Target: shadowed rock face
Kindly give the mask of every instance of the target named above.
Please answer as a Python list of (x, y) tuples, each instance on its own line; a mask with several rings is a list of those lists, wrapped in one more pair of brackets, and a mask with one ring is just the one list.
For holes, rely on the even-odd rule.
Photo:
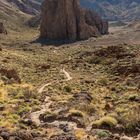
[(41, 29), (40, 27), (41, 32), (40, 37), (43, 38), (54, 40), (60, 40), (64, 39), (72, 41), (78, 40), (82, 40), (87, 39), (94, 36), (100, 36), (100, 35), (108, 33), (108, 23), (102, 20), (97, 14), (92, 11), (85, 9), (81, 8), (80, 5), (80, 1), (78, 0), (45, 0), (43, 4), (42, 5), (41, 24)]

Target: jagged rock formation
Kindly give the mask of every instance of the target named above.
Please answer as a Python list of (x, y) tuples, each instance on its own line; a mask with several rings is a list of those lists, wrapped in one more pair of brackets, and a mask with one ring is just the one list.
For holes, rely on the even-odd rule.
[(80, 0), (45, 0), (43, 4), (42, 5), (41, 24), (41, 29), (40, 27), (41, 32), (40, 37), (43, 38), (54, 40), (60, 40), (64, 39), (72, 41), (79, 40), (87, 39), (93, 36), (99, 36), (103, 34), (107, 34), (108, 32), (108, 24), (107, 22), (102, 20), (97, 14), (92, 11), (85, 9), (81, 8), (80, 5)]
[(5, 33), (3, 34), (7, 34), (7, 32), (5, 28), (3, 23), (1, 21), (0, 24), (0, 34)]

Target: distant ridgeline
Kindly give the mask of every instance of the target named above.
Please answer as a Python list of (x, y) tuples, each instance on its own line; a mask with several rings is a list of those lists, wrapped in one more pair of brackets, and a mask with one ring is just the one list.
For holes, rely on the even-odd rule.
[(124, 20), (129, 21), (136, 20), (140, 20), (140, 0), (81, 0), (81, 5), (84, 7), (91, 8), (89, 9), (94, 9), (98, 14), (102, 16), (102, 18), (110, 20)]
[[(80, 2), (82, 6), (83, 7), (92, 9), (98, 13), (103, 19), (112, 20), (127, 20), (127, 21), (140, 19), (140, 0), (80, 0)], [(41, 3), (45, 0), (1, 0), (0, 3), (0, 8), (3, 7), (4, 4), (11, 6), (15, 6), (17, 8), (21, 11), (25, 13), (33, 15), (37, 15), (40, 14), (40, 7)]]

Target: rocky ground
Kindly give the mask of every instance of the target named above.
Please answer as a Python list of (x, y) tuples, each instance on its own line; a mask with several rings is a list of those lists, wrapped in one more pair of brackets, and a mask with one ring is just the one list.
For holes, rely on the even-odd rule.
[(124, 26), (110, 28), (110, 34), (99, 38), (92, 38), (88, 40), (69, 44), (60, 45), (60, 46), (40, 44), (39, 42), (35, 41), (38, 37), (38, 33), (37, 29), (24, 26), (15, 30), (7, 28), (8, 34), (1, 34), (0, 37), (0, 139), (3, 140), (84, 140), (140, 140), (140, 55), (140, 48), (138, 23), (135, 23)]

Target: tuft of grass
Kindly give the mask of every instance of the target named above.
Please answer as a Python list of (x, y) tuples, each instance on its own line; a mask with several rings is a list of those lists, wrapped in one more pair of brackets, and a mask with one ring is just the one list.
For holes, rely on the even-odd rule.
[(93, 126), (97, 126), (98, 127), (106, 125), (110, 127), (116, 126), (118, 122), (115, 118), (108, 116), (106, 116), (102, 118), (101, 119), (94, 122), (93, 121)]
[(75, 132), (75, 134), (78, 140), (83, 140), (84, 136), (86, 136), (86, 134), (85, 130), (81, 129), (77, 129)]
[(103, 86), (107, 86), (109, 82), (108, 79), (104, 78), (106, 77), (101, 77), (103, 78), (99, 79), (98, 84), (99, 82), (99, 85)]
[(135, 132), (139, 126), (140, 122), (140, 107), (134, 106), (130, 108), (128, 108), (130, 109), (125, 111), (127, 112), (122, 112), (124, 113), (120, 114), (119, 122), (125, 127), (125, 131), (129, 133)]
[(72, 110), (69, 110), (70, 115), (80, 117), (84, 117), (85, 115), (82, 111), (74, 109), (70, 109)]
[(67, 86), (65, 86), (64, 89), (64, 91), (70, 93), (72, 91), (71, 87)]
[(100, 130), (102, 131), (98, 131), (97, 134), (99, 138), (106, 138), (110, 136), (110, 133), (108, 131)]

